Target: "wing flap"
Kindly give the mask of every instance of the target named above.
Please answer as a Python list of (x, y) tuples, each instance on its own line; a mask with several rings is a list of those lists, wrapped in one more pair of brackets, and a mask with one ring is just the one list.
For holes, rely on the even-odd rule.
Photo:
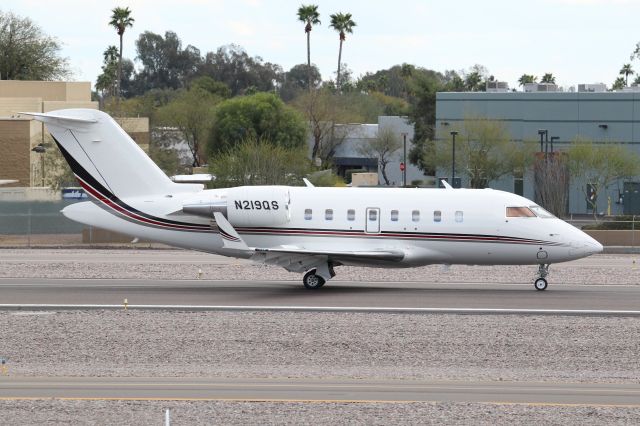
[(316, 250), (296, 248), (256, 248), (254, 252), (267, 254), (272, 253), (296, 255), (319, 256), (323, 256), (337, 258), (358, 260), (375, 260), (396, 261), (400, 261), (404, 259), (405, 253), (399, 250), (353, 250), (348, 251), (330, 250)]

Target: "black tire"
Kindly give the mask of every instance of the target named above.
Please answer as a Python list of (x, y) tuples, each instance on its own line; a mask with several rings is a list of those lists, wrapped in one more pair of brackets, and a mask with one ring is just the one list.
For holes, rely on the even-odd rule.
[(310, 271), (305, 274), (303, 279), (303, 283), (306, 288), (310, 290), (315, 290), (321, 288), (325, 284), (325, 280), (320, 276), (315, 274), (316, 270), (315, 269)]
[(544, 278), (539, 278), (535, 280), (534, 285), (536, 289), (536, 290), (541, 291), (547, 290), (546, 289), (548, 285), (547, 280)]

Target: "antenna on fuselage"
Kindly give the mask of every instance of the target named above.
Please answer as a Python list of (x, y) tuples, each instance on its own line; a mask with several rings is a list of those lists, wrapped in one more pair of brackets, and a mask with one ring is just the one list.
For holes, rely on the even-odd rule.
[(453, 189), (453, 188), (446, 180), (442, 179), (441, 178), (441, 182), (445, 189)]

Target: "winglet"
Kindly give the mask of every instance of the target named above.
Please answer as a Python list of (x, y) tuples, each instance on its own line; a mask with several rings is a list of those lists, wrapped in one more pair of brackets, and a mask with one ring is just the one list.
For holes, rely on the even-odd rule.
[(223, 241), (223, 247), (229, 249), (239, 250), (246, 251), (253, 251), (244, 241), (233, 227), (224, 216), (221, 212), (214, 212), (213, 214), (221, 236)]
[(441, 182), (445, 189), (453, 189), (453, 188), (446, 180), (442, 179), (441, 178)]
[(304, 178), (302, 179), (306, 186), (309, 187), (314, 187), (314, 185), (306, 178)]

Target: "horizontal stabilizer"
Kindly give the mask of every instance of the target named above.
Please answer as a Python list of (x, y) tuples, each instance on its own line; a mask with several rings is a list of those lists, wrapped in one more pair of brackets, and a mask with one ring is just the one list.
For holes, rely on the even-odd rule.
[(67, 116), (48, 113), (21, 112), (20, 112), (19, 114), (24, 115), (28, 115), (39, 121), (45, 122), (49, 122), (52, 120), (57, 120), (66, 121), (74, 123), (97, 123), (97, 119), (87, 118), (73, 117)]

